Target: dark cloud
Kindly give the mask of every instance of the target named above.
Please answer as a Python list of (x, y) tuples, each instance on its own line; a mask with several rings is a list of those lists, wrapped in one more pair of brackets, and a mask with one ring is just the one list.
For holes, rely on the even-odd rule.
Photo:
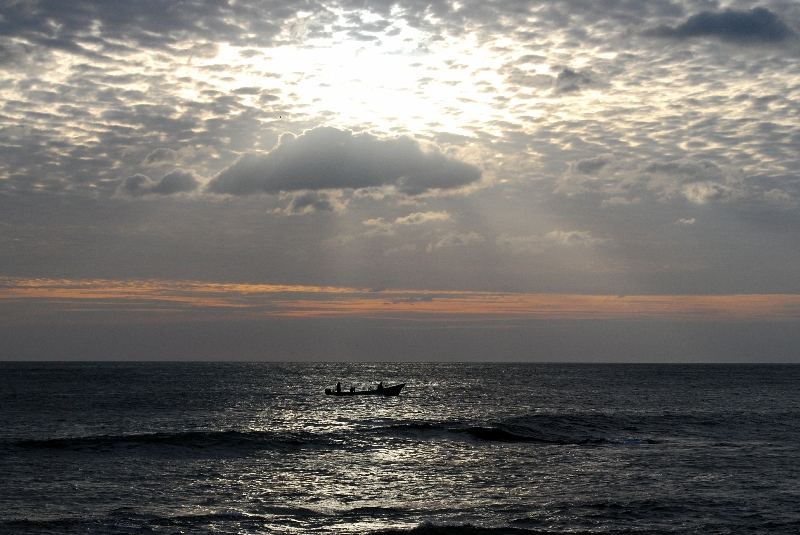
[(571, 93), (578, 92), (583, 89), (599, 85), (595, 76), (589, 70), (581, 71), (576, 71), (565, 67), (558, 75), (555, 81), (554, 92), (558, 94)]
[(437, 149), (426, 151), (413, 138), (401, 137), (382, 139), (368, 133), (359, 133), (327, 127), (310, 130), (299, 136), (285, 134), (273, 150), (264, 155), (247, 154), (213, 178), (207, 188), (212, 193), (239, 195), (287, 192), (304, 190), (355, 189), (392, 185), (405, 194), (416, 195), (432, 189), (455, 189), (480, 180), (481, 172), (477, 167), (449, 158)]
[(527, 54), (529, 55), (524, 55), (519, 58), (515, 63), (519, 65), (530, 64), (540, 64), (546, 62), (546, 57), (541, 55), (535, 54)]
[(333, 212), (336, 208), (327, 195), (323, 193), (313, 192), (307, 192), (294, 197), (287, 208), (287, 212), (293, 214), (299, 214), (312, 211), (325, 212)]
[(609, 164), (612, 160), (611, 155), (600, 155), (596, 157), (580, 160), (575, 166), (578, 171), (585, 174), (593, 174)]
[(261, 90), (259, 87), (242, 87), (240, 88), (236, 89), (232, 92), (239, 95), (256, 95), (260, 94)]
[(103, 113), (102, 118), (108, 122), (132, 126), (138, 128), (142, 128), (148, 132), (160, 132), (181, 137), (181, 135), (191, 136), (197, 124), (197, 118), (184, 116), (173, 117), (174, 111), (170, 106), (160, 105), (139, 104), (129, 109), (114, 109)]
[(0, 66), (7, 68), (14, 66), (23, 66), (27, 61), (27, 56), (30, 52), (30, 46), (26, 46), (16, 43), (9, 39), (1, 38), (0, 41)]
[(165, 148), (159, 148), (147, 155), (143, 161), (143, 165), (157, 165), (165, 163), (170, 163), (176, 161), (178, 158), (176, 151)]
[(680, 177), (683, 182), (696, 182), (707, 179), (710, 173), (714, 176), (718, 175), (720, 171), (718, 167), (712, 163), (707, 161), (696, 162), (678, 161), (673, 161), (669, 162), (655, 162), (648, 165), (644, 168), (644, 172), (649, 173), (669, 175)]
[(654, 162), (644, 167), (643, 171), (648, 180), (648, 185), (651, 189), (660, 192), (662, 199), (677, 194), (696, 204), (704, 204), (708, 202), (728, 202), (740, 199), (748, 193), (741, 174), (719, 166), (709, 161), (680, 160), (667, 162)]
[(690, 17), (684, 22), (676, 27), (661, 26), (645, 33), (653, 36), (671, 38), (714, 37), (741, 44), (758, 43), (778, 43), (788, 40), (797, 34), (790, 28), (774, 13), (765, 8), (760, 7), (747, 11), (737, 11), (729, 9), (718, 13), (704, 11)]
[(197, 190), (200, 184), (194, 173), (178, 169), (167, 174), (158, 181), (154, 181), (148, 177), (138, 174), (125, 179), (118, 190), (120, 194), (135, 197), (139, 197), (147, 195), (158, 195), (162, 196), (185, 192), (191, 192)]

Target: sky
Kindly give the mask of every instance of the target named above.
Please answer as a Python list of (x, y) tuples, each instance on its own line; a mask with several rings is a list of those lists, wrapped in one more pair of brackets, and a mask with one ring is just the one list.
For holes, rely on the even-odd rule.
[(579, 0), (349, 1), (141, 0), (3, 0), (0, 7), (0, 360), (448, 360), (658, 362), (800, 362), (800, 4), (789, 1), (762, 2)]

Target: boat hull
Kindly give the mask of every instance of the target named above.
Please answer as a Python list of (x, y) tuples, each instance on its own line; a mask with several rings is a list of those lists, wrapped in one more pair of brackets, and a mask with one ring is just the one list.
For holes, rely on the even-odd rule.
[(389, 396), (398, 396), (405, 385), (405, 383), (379, 389), (360, 391), (337, 391), (330, 389), (325, 390), (326, 395), (343, 396), (361, 396), (366, 395)]

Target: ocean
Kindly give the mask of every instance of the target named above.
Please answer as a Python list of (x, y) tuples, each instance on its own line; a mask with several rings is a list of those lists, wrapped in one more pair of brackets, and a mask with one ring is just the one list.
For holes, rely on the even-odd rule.
[[(800, 365), (671, 365), (347, 363), (6, 363), (0, 363), (0, 534), (209, 534), (324, 533), (346, 534), (709, 533), (800, 533)], [(401, 396), (325, 396), (338, 380), (344, 389), (405, 383)]]

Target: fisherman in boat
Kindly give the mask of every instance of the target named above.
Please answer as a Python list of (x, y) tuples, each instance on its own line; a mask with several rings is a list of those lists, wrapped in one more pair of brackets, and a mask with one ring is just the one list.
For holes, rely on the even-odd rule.
[(378, 390), (382, 390), (383, 389), (383, 385), (382, 382), (380, 382), (377, 388)]
[(336, 390), (337, 392), (341, 392), (341, 383), (339, 382), (337, 382)]
[(350, 392), (352, 393), (355, 392), (355, 386), (351, 386)]

